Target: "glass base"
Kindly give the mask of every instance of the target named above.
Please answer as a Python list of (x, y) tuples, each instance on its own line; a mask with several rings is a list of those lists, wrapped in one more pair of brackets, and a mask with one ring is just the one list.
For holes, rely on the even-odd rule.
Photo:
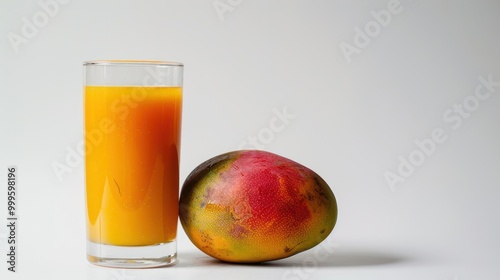
[(176, 240), (170, 242), (147, 246), (117, 246), (100, 244), (89, 241), (87, 241), (87, 258), (90, 263), (101, 266), (119, 268), (145, 268), (162, 267), (172, 265), (177, 262), (177, 245)]

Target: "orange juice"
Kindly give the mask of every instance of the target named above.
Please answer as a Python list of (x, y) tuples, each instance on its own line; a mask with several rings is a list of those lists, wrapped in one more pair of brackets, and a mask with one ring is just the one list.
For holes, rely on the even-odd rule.
[(179, 161), (182, 99), (182, 87), (102, 86), (85, 86), (85, 110), (86, 158), (87, 233), (89, 240), (95, 243), (119, 246), (143, 246), (169, 242), (175, 240), (177, 228), (179, 180)]

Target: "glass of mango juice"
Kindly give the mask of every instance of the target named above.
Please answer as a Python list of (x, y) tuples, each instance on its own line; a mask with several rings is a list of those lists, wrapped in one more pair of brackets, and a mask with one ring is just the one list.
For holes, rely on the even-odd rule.
[(183, 65), (179, 63), (160, 61), (112, 60), (108, 61), (84, 61), (84, 123), (85, 145), (85, 182), (87, 238), (87, 258), (90, 263), (109, 267), (136, 268), (159, 267), (174, 264), (177, 260), (177, 246), (176, 241), (178, 210), (179, 180), (179, 166), (181, 129)]

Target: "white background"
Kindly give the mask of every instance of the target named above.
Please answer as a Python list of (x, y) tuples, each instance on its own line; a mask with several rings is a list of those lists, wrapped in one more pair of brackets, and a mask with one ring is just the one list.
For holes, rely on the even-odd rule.
[[(500, 1), (419, 1), (401, 0), (398, 10), (384, 27), (375, 22), (371, 11), (387, 10), (390, 0), (370, 1), (229, 0), (177, 1), (60, 1), (49, 17), (37, 0), (15, 1), (0, 0), (0, 160), (1, 173), (0, 209), (6, 209), (6, 167), (15, 164), (19, 170), (18, 273), (8, 272), (4, 260), (0, 266), (0, 279), (101, 279), (105, 280), (158, 279), (427, 279), (499, 279), (500, 193), (500, 87), (495, 85), (489, 97), (474, 104), (474, 93), (481, 77), (500, 82)], [(200, 163), (218, 154), (236, 149), (249, 137), (257, 137), (262, 148), (298, 161), (319, 173), (331, 186), (339, 203), (339, 219), (334, 231), (323, 245), (288, 259), (255, 266), (226, 264), (215, 261), (195, 248), (179, 227), (179, 264), (173, 267), (148, 270), (115, 270), (91, 266), (85, 258), (83, 162), (76, 160), (60, 181), (52, 167), (55, 162), (65, 164), (70, 150), (75, 150), (83, 136), (82, 117), (82, 61), (95, 59), (153, 59), (179, 61), (185, 64), (184, 112), (181, 163), (181, 181)], [(413, 172), (391, 188), (385, 177), (386, 172), (397, 174), (401, 156), (406, 159), (419, 154), (415, 141), (429, 138), (434, 129), (441, 129), (446, 136)], [(265, 134), (276, 109), (293, 115), (283, 130)], [(471, 110), (459, 125), (453, 104), (461, 104), (466, 99)], [(372, 36), (363, 45), (356, 30), (369, 26)], [(6, 226), (0, 228), (0, 254), (5, 257)], [(341, 47), (348, 44), (358, 48), (356, 52), (346, 56)], [(36, 30), (23, 34), (26, 22), (37, 23)], [(219, 14), (213, 4), (227, 4), (231, 9)], [(6, 210), (0, 210), (1, 225), (6, 224)], [(454, 121), (442, 117), (448, 112)]]

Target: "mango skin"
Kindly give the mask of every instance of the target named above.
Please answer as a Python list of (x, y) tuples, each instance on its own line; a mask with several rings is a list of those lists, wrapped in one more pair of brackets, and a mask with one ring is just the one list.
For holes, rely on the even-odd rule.
[(329, 186), (318, 174), (294, 161), (272, 153), (254, 150), (246, 150), (226, 153), (215, 157), (201, 164), (190, 173), (182, 186), (179, 204), (179, 215), (182, 226), (190, 240), (202, 251), (213, 257), (226, 262), (247, 263), (263, 262), (285, 258), (314, 247), (326, 238), (334, 228), (337, 217), (337, 205), (335, 197)]

